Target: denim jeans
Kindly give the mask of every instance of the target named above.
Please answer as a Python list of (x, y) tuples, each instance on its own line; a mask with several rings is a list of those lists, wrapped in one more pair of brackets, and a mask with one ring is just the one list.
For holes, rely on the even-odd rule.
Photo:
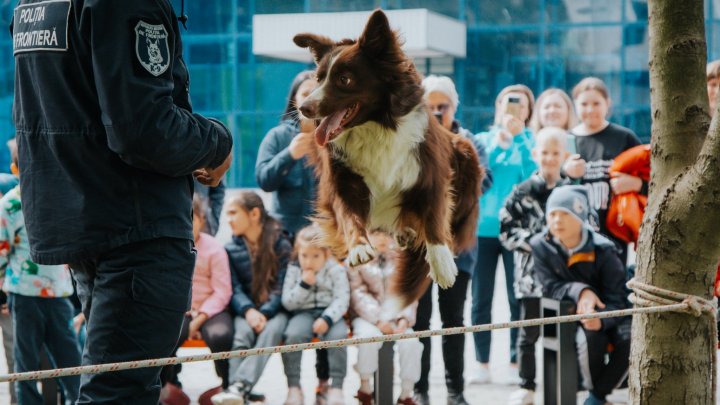
[[(498, 257), (502, 256), (505, 273), (506, 288), (512, 321), (519, 319), (519, 306), (514, 294), (513, 284), (514, 278), (513, 253), (502, 247), (498, 237), (478, 237), (478, 251), (476, 265), (472, 280), (472, 300), (471, 320), (473, 325), (486, 324), (491, 323), (491, 314)], [(491, 331), (474, 333), (475, 352), (477, 361), (484, 363), (488, 363), (490, 359)], [(510, 347), (510, 363), (516, 363), (516, 347), (518, 328), (513, 328), (510, 332), (511, 336)]]
[[(9, 304), (13, 319), (13, 330), (15, 341), (14, 351), (16, 372), (36, 371), (40, 369), (41, 353), (46, 350), (52, 364), (60, 368), (80, 366), (80, 350), (72, 323), (74, 312), (73, 307), (68, 298), (49, 298), (26, 296), (15, 294), (9, 294)], [(18, 403), (25, 405), (43, 404), (43, 399), (37, 388), (37, 381), (21, 381), (16, 383)], [(66, 398), (72, 403), (77, 399), (80, 382), (80, 376), (68, 376), (60, 379), (65, 391)]]

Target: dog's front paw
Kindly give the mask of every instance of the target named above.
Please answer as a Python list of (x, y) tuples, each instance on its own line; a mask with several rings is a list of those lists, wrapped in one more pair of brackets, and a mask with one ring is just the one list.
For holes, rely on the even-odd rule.
[(430, 267), (430, 276), (441, 288), (446, 289), (452, 286), (455, 281), (457, 273), (457, 269), (452, 252), (447, 245), (434, 245), (428, 244), (427, 249), (426, 260)]
[(370, 244), (364, 243), (353, 246), (350, 250), (348, 256), (348, 262), (351, 267), (353, 267), (364, 264), (372, 260), (376, 257), (376, 253), (373, 247)]
[(395, 235), (395, 240), (399, 248), (405, 249), (411, 246), (414, 242), (417, 237), (416, 231), (412, 228), (406, 227)]

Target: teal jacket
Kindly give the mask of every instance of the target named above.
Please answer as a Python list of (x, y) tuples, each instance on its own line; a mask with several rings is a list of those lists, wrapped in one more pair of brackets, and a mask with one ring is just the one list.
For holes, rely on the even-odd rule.
[(535, 161), (531, 158), (531, 151), (534, 146), (534, 139), (531, 131), (526, 128), (524, 132), (514, 137), (512, 145), (506, 150), (497, 143), (498, 127), (494, 127), (489, 131), (475, 135), (476, 142), (485, 146), (488, 157), (488, 165), (493, 174), (493, 184), (482, 196), (480, 200), (480, 215), (478, 221), (477, 236), (482, 237), (498, 237), (500, 230), (499, 211), (504, 205), (505, 200), (516, 185), (530, 177), (537, 168)]

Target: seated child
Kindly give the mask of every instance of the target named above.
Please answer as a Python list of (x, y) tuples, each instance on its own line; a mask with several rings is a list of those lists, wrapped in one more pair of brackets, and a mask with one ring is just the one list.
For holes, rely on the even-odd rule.
[[(238, 350), (275, 346), (279, 345), (289, 317), (281, 307), (281, 297), (283, 282), (293, 246), (277, 220), (268, 214), (259, 195), (252, 191), (243, 191), (228, 201), (226, 210), (232, 232), (232, 241), (225, 246), (230, 258), (232, 285), (232, 298), (230, 302), (234, 317), (235, 331), (232, 350)], [(223, 393), (219, 393), (211, 398), (214, 405), (233, 405), (245, 402), (264, 401), (264, 395), (251, 391), (260, 378), (270, 356), (263, 355), (230, 359), (230, 385)]]
[[(233, 332), (232, 317), (227, 309), (232, 294), (228, 256), (222, 244), (209, 234), (201, 232), (205, 222), (205, 210), (201, 198), (196, 194), (193, 198), (193, 235), (197, 254), (192, 282), (191, 310), (186, 313), (175, 352), (186, 339), (203, 339), (212, 353), (230, 350), (232, 346)], [(161, 379), (165, 383), (169, 383), (180, 386), (177, 376), (181, 367), (173, 366), (167, 366), (163, 368)], [(222, 380), (222, 385), (225, 389), (229, 383), (228, 360), (215, 360), (216, 373)], [(170, 386), (164, 390), (173, 390)]]
[[(302, 229), (296, 236), (295, 253), (299, 264), (289, 264), (283, 286), (282, 297), (282, 304), (292, 314), (285, 331), (285, 344), (309, 343), (314, 335), (323, 340), (337, 340), (346, 338), (348, 330), (343, 317), (349, 306), (350, 293), (348, 280), (345, 268), (332, 257), (329, 248), (318, 244), (320, 228), (312, 225)], [(328, 348), (331, 385), (327, 395), (327, 405), (344, 405), (342, 388), (347, 369), (347, 348)], [(283, 363), (288, 382), (288, 395), (285, 405), (302, 405), (304, 401), (300, 383), (301, 360), (302, 352), (283, 353)]]
[[(576, 303), (578, 315), (604, 310), (618, 310), (627, 308), (625, 297), (625, 271), (614, 243), (588, 226), (589, 204), (586, 188), (579, 186), (564, 186), (554, 189), (546, 202), (546, 219), (549, 228), (531, 239), (532, 254), (538, 278), (543, 287), (543, 295), (557, 300), (569, 299)], [(585, 338), (586, 350), (579, 348), (578, 352), (583, 354), (579, 359), (586, 386), (591, 392), (584, 405), (604, 405), (606, 396), (626, 377), (629, 363), (631, 317), (583, 320), (578, 335)], [(605, 363), (607, 343), (612, 343), (614, 350), (609, 356), (609, 363)]]
[[(393, 240), (386, 233), (375, 232), (370, 235), (370, 241), (379, 254), (374, 260), (364, 265), (348, 269), (348, 276), (351, 288), (350, 313), (354, 337), (360, 338), (381, 336), (387, 334), (411, 332), (415, 321), (418, 302), (413, 303), (397, 314), (390, 314), (383, 310), (383, 304), (389, 293), (389, 282), (394, 269), (395, 253), (393, 249)], [(399, 353), (400, 367), (401, 392), (396, 404), (405, 405), (418, 405), (413, 396), (413, 387), (420, 378), (423, 345), (416, 339), (399, 340), (395, 344)], [(378, 353), (383, 343), (358, 345), (358, 359), (354, 369), (360, 374), (361, 385), (356, 397), (361, 405), (372, 405), (374, 397), (370, 381), (378, 367), (379, 360)]]
[[(26, 372), (40, 370), (41, 353), (45, 350), (53, 364), (59, 368), (80, 366), (81, 355), (75, 332), (72, 327), (74, 309), (68, 297), (74, 292), (70, 273), (66, 265), (43, 265), (34, 263), (30, 257), (30, 247), (21, 204), (20, 185), (5, 194), (0, 201), (0, 270), (6, 273), (3, 289), (9, 293), (8, 302), (12, 318), (14, 341), (14, 372)], [(18, 404), (42, 404), (43, 400), (36, 381), (21, 381), (16, 383)], [(71, 404), (78, 400), (80, 376), (68, 376), (60, 379), (64, 388), (66, 398)], [(17, 147), (12, 141), (7, 144), (11, 150), (13, 173), (18, 174)]]
[[(529, 241), (532, 237), (542, 231), (545, 225), (545, 204), (553, 189), (571, 183), (568, 178), (561, 177), (561, 166), (570, 154), (566, 149), (567, 137), (565, 130), (555, 127), (546, 127), (539, 131), (535, 139), (536, 143), (531, 153), (539, 168), (531, 177), (518, 185), (507, 198), (500, 212), (500, 240), (505, 248), (513, 252), (515, 297), (520, 302), (520, 320), (540, 318), (540, 300), (542, 296), (542, 288), (535, 273)], [(517, 355), (519, 362), (520, 389), (511, 394), (508, 405), (533, 405), (536, 385), (535, 345), (540, 335), (540, 326), (520, 328), (518, 339)]]

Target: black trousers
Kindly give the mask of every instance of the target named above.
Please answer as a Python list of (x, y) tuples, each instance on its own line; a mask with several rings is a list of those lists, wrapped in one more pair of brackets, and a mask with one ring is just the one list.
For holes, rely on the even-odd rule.
[[(468, 284), (470, 277), (468, 273), (460, 271), (453, 286), (448, 289), (439, 289), (438, 305), (443, 328), (464, 326), (463, 312), (467, 293)], [(449, 393), (462, 393), (464, 389), (464, 356), (465, 338), (464, 334), (442, 336), (442, 350), (445, 367), (446, 385)], [(430, 326), (430, 319), (432, 312), (432, 288), (434, 284), (432, 284), (420, 299), (414, 331), (421, 331), (428, 330)], [(430, 369), (431, 351), (431, 342), (430, 338), (419, 339), (424, 347), (421, 364), (421, 376), (414, 389), (419, 392), (428, 392), (429, 386), (428, 378)]]
[[(206, 320), (200, 328), (200, 332), (203, 339), (212, 353), (228, 351), (232, 350), (234, 331), (233, 318), (228, 309)], [(163, 367), (161, 374), (161, 382), (163, 386), (166, 382), (170, 382), (179, 386), (178, 375), (182, 369), (181, 364)], [(227, 388), (229, 384), (229, 365), (228, 360), (216, 360), (214, 363), (216, 373), (222, 380), (222, 384), (223, 388)], [(173, 353), (176, 354), (180, 346), (189, 336), (189, 324), (193, 319), (189, 316), (185, 316), (182, 327), (178, 344)]]
[[(177, 345), (184, 314), (189, 309), (193, 269), (196, 255), (191, 240), (162, 238), (124, 245), (90, 260), (69, 264), (77, 283), (78, 296), (87, 320), (87, 338), (83, 355), (83, 365), (87, 365), (169, 357)], [(159, 367), (155, 367), (81, 376), (79, 404), (111, 404), (157, 405), (160, 391)]]
[[(587, 359), (579, 359), (581, 366), (586, 360), (588, 363), (593, 387), (591, 391), (596, 397), (603, 399), (615, 389), (624, 379), (627, 375), (629, 364), (631, 319), (619, 318), (620, 322), (616, 326), (606, 330), (592, 331), (582, 328), (587, 341)], [(613, 343), (614, 349), (609, 355), (609, 361), (605, 363), (608, 343)]]
[[(520, 387), (531, 390), (535, 390), (536, 386), (535, 381), (536, 376), (535, 345), (539, 338), (540, 334), (540, 327), (538, 326), (520, 328), (518, 339), (517, 356), (519, 360), (519, 376), (521, 380)], [(541, 306), (541, 298), (524, 298), (518, 300), (520, 303), (520, 320), (527, 320), (540, 318)]]

